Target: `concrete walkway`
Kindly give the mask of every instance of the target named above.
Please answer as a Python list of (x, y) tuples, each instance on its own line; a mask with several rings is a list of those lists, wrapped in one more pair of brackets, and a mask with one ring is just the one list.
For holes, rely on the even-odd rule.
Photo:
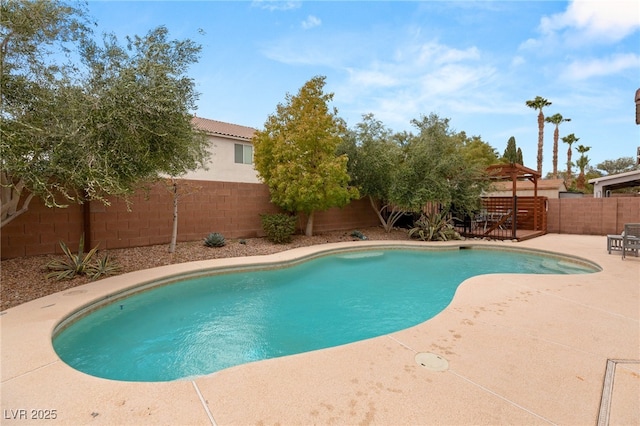
[[(113, 277), (42, 298), (5, 311), (1, 316), (1, 393), (2, 425), (59, 424), (273, 425), (315, 424), (446, 425), (490, 424), (640, 425), (640, 258), (606, 254), (606, 236), (548, 235), (524, 242), (464, 242), (553, 251), (582, 257), (602, 266), (602, 272), (583, 275), (493, 275), (470, 278), (460, 286), (449, 308), (423, 324), (389, 335), (334, 348), (243, 365), (192, 380), (158, 383), (119, 382), (92, 377), (70, 368), (56, 356), (51, 345), (51, 333), (59, 321), (79, 307), (113, 292), (160, 276), (219, 265), (232, 265), (287, 259), (312, 253), (318, 246), (257, 258), (215, 260), (165, 267)], [(444, 371), (435, 371), (416, 363), (416, 353), (435, 353), (444, 364)], [(356, 244), (380, 244), (374, 241)]]

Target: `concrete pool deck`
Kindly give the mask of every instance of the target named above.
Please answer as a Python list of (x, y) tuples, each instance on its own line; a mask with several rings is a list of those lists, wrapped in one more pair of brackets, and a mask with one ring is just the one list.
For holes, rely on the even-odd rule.
[[(51, 335), (58, 322), (80, 307), (115, 291), (171, 273), (177, 274), (218, 265), (240, 266), (268, 260), (281, 261), (318, 251), (320, 245), (256, 258), (223, 259), (175, 265), (113, 277), (38, 299), (2, 312), (1, 317), (1, 424), (106, 424), (228, 425), (357, 424), (504, 424), (623, 425), (640, 424), (640, 257), (628, 257), (623, 261), (619, 253), (607, 255), (606, 237), (551, 234), (520, 243), (468, 241), (464, 244), (537, 249), (582, 257), (603, 267), (601, 272), (581, 275), (490, 275), (471, 278), (460, 286), (451, 304), (434, 318), (412, 328), (352, 344), (239, 366), (191, 380), (156, 383), (120, 382), (96, 378), (72, 369), (59, 359), (51, 346)], [(416, 363), (416, 353), (432, 352), (449, 361), (446, 371), (433, 371)], [(404, 243), (371, 241), (354, 243), (359, 246)], [(338, 243), (322, 247), (343, 247), (349, 243)]]

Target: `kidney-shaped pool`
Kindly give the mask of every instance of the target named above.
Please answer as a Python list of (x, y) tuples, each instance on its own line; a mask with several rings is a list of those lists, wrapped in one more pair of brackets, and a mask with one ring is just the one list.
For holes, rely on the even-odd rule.
[(60, 358), (69, 365), (93, 376), (126, 381), (166, 381), (203, 375), (244, 363), (336, 346), (391, 333), (419, 324), (441, 312), (450, 303), (458, 286), (466, 279), (477, 275), (493, 273), (576, 274), (599, 271), (595, 265), (572, 258), (522, 251), (457, 247), (441, 250), (395, 249), (352, 251), (340, 251), (294, 264), (257, 270), (221, 273), (214, 270), (205, 275), (151, 288), (101, 306), (82, 310), (90, 313), (69, 317), (57, 327), (53, 337), (53, 346)]

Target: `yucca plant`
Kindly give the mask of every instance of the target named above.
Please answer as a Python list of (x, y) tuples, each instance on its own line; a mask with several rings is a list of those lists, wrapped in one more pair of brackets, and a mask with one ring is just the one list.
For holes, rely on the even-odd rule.
[(47, 268), (51, 271), (47, 276), (47, 278), (53, 278), (57, 280), (71, 279), (78, 275), (83, 275), (91, 263), (92, 259), (96, 253), (98, 248), (97, 246), (92, 249), (86, 254), (84, 252), (84, 235), (81, 235), (77, 254), (73, 254), (67, 245), (62, 241), (59, 242), (64, 254), (64, 259), (55, 259), (48, 263)]
[(220, 233), (211, 233), (205, 238), (204, 243), (204, 245), (208, 247), (221, 247), (225, 245), (226, 244), (224, 236)]
[(97, 258), (95, 262), (88, 265), (85, 269), (85, 273), (89, 276), (91, 280), (95, 280), (102, 276), (107, 276), (114, 275), (120, 272), (122, 269), (120, 265), (112, 261), (108, 254), (105, 254), (105, 256), (101, 258)]
[(414, 227), (410, 229), (408, 234), (410, 238), (417, 238), (423, 241), (444, 241), (460, 239), (460, 236), (451, 223), (451, 221), (448, 217), (448, 212), (444, 211), (443, 212), (430, 214), (422, 214), (420, 218), (414, 223)]

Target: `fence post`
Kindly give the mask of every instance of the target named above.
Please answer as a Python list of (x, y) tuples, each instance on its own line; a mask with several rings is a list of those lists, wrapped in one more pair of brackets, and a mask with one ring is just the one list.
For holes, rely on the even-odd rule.
[(517, 237), (517, 214), (518, 208), (517, 195), (513, 196), (512, 218), (512, 239), (516, 239)]

